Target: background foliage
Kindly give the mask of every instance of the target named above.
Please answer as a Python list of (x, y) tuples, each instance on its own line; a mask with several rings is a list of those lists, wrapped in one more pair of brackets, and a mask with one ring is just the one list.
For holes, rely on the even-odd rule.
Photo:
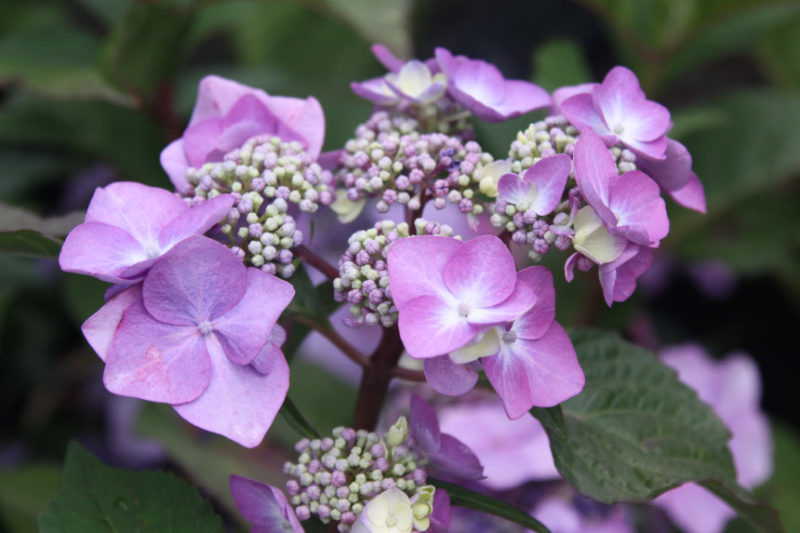
[[(800, 498), (800, 451), (793, 375), (785, 369), (796, 349), (793, 335), (800, 320), (800, 129), (800, 8), (796, 2), (765, 0), (613, 0), (490, 2), (383, 0), (220, 1), (204, 0), (0, 0), (0, 429), (0, 530), (29, 532), (57, 489), (68, 440), (77, 438), (105, 462), (125, 466), (161, 466), (197, 483), (229, 521), (237, 520), (227, 488), (227, 474), (238, 473), (267, 481), (279, 479), (283, 449), (296, 435), (285, 421), (276, 422), (268, 443), (249, 455), (228, 441), (192, 431), (163, 406), (147, 406), (136, 424), (140, 434), (160, 441), (168, 459), (134, 464), (118, 444), (120, 436), (100, 381), (101, 366), (80, 335), (78, 325), (102, 304), (103, 285), (88, 278), (60, 273), (53, 259), (61, 239), (78, 221), (95, 187), (121, 178), (166, 187), (170, 185), (158, 162), (159, 151), (181, 132), (193, 104), (197, 81), (208, 72), (227, 76), (277, 94), (319, 97), (327, 119), (326, 149), (339, 148), (371, 107), (350, 92), (348, 82), (380, 74), (381, 68), (368, 51), (371, 43), (380, 40), (402, 56), (428, 57), (436, 45), (496, 63), (508, 76), (532, 79), (546, 88), (600, 79), (611, 66), (622, 63), (634, 68), (650, 98), (663, 102), (674, 114), (673, 136), (685, 143), (694, 157), (695, 170), (706, 186), (709, 212), (705, 217), (670, 205), (671, 234), (659, 250), (659, 265), (633, 299), (607, 311), (592, 280), (580, 276), (572, 286), (559, 281), (559, 322), (571, 326), (588, 324), (619, 329), (631, 340), (653, 347), (694, 340), (718, 355), (740, 348), (755, 356), (764, 376), (764, 404), (776, 427), (776, 474), (757, 494), (780, 509), (788, 532), (800, 530), (796, 501)], [(354, 388), (307, 358), (292, 357), (292, 370), (304, 379), (293, 381), (289, 396), (320, 432), (349, 420)], [(486, 150), (503, 156), (514, 133), (531, 119), (526, 117), (480, 130)], [(318, 312), (330, 294), (307, 290), (292, 312)], [(710, 271), (716, 283), (702, 283)]]

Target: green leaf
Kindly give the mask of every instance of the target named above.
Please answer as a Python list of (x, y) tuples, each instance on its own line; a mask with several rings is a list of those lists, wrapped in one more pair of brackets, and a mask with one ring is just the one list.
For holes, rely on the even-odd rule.
[(280, 409), (279, 412), (289, 425), (302, 436), (311, 439), (316, 439), (321, 438), (319, 434), (307, 421), (293, 402), (287, 397)]
[(60, 251), (62, 239), (72, 228), (83, 221), (84, 213), (76, 212), (58, 217), (42, 218), (35, 214), (20, 208), (0, 202), (0, 252), (39, 257), (56, 257)]
[(523, 526), (531, 530), (541, 533), (549, 533), (550, 531), (546, 526), (525, 512), (514, 507), (504, 502), (470, 490), (462, 486), (432, 478), (427, 478), (429, 482), (439, 489), (445, 490), (448, 494), (452, 505), (469, 508), (500, 517)]
[(560, 86), (574, 85), (592, 81), (592, 75), (588, 65), (578, 44), (571, 40), (560, 39), (546, 43), (535, 50), (533, 59), (534, 63), (534, 82), (550, 92)]
[(763, 499), (778, 509), (786, 530), (790, 532), (800, 531), (800, 508), (797, 504), (800, 499), (800, 437), (792, 427), (779, 421), (772, 420), (774, 447), (774, 455), (773, 462), (775, 466), (772, 477), (768, 480), (766, 484), (756, 489), (755, 493), (759, 498)]
[(705, 488), (727, 503), (731, 507), (757, 531), (767, 533), (784, 531), (781, 521), (776, 510), (769, 506), (756, 502), (750, 493), (738, 487), (712, 480), (707, 480), (700, 483)]
[(776, 82), (800, 91), (800, 64), (797, 60), (800, 55), (800, 15), (786, 19), (781, 26), (766, 34), (759, 46), (760, 57), (767, 72)]
[(0, 522), (10, 533), (24, 533), (37, 530), (37, 516), (45, 511), (48, 501), (57, 490), (60, 477), (60, 469), (54, 466), (44, 465), (30, 465), (22, 467), (0, 471)]
[(530, 411), (544, 426), (548, 434), (556, 466), (563, 477), (581, 493), (603, 503), (630, 502), (645, 502), (670, 489), (689, 481), (706, 481), (709, 487), (720, 493), (761, 531), (780, 531), (775, 513), (753, 502), (749, 495), (737, 485), (733, 462), (727, 443), (731, 435), (709, 406), (699, 400), (696, 393), (678, 380), (675, 372), (661, 363), (653, 353), (624, 341), (616, 335), (593, 330), (577, 330), (571, 336), (586, 378), (586, 385), (581, 394), (554, 408), (535, 408)]
[(182, 60), (193, 11), (172, 2), (132, 2), (125, 17), (110, 37), (104, 60), (104, 65), (111, 78), (127, 90), (148, 96), (152, 94), (162, 82), (173, 74)]
[(261, 457), (254, 457), (254, 452), (243, 448), (229, 440), (221, 437), (202, 435), (201, 438), (176, 415), (171, 407), (159, 404), (147, 403), (144, 407), (137, 423), (137, 432), (143, 436), (155, 439), (162, 445), (168, 455), (187, 475), (192, 481), (201, 487), (234, 516), (240, 517), (229, 490), (229, 476), (235, 474), (259, 480), (280, 487), (284, 481), (282, 470), (283, 461), (289, 459), (265, 444), (261, 448), (267, 450)]
[(331, 281), (327, 281), (315, 287), (312, 282), (304, 266), (298, 267), (290, 280), (295, 289), (295, 296), (288, 307), (284, 316), (290, 318), (294, 316), (303, 317), (323, 326), (330, 326), (329, 319), (330, 314), (334, 312), (339, 305), (333, 298), (333, 289)]
[(192, 533), (223, 532), (222, 523), (209, 503), (201, 498), (196, 489), (169, 473), (150, 471), (135, 472), (112, 468), (103, 464), (78, 444), (72, 442), (68, 448), (60, 489), (39, 521), (40, 533), (68, 533), (133, 531), (142, 532), (162, 532), (167, 531)]

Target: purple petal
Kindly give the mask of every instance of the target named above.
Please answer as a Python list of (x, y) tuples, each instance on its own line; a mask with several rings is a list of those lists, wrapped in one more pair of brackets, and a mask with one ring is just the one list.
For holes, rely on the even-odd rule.
[(106, 388), (112, 393), (171, 404), (190, 401), (200, 396), (209, 384), (212, 370), (210, 360), (204, 339), (194, 327), (169, 325), (158, 321), (148, 314), (142, 302), (135, 302), (125, 312), (108, 353), (103, 379)]
[(185, 194), (191, 194), (194, 188), (188, 181), (186, 177), (186, 170), (191, 166), (185, 153), (183, 139), (181, 138), (170, 143), (160, 154), (160, 163), (178, 192)]
[(696, 175), (692, 172), (687, 183), (683, 188), (676, 190), (668, 190), (668, 194), (680, 205), (684, 207), (704, 214), (707, 212), (706, 205), (706, 201), (704, 191), (702, 184)]
[(609, 307), (615, 302), (622, 302), (632, 295), (636, 286), (636, 281), (641, 274), (649, 268), (653, 258), (651, 249), (630, 243), (619, 257), (610, 263), (600, 265), (599, 270), (600, 281), (606, 302)]
[(596, 83), (586, 83), (573, 86), (567, 86), (556, 89), (552, 94), (552, 109), (551, 114), (555, 115), (562, 114), (561, 106), (563, 102), (572, 97), (581, 94), (587, 94), (591, 95), (592, 92), (597, 85)]
[(617, 169), (612, 157), (605, 144), (593, 130), (587, 129), (582, 132), (575, 146), (574, 153), (575, 177), (581, 193), (589, 204), (603, 221), (613, 226), (615, 219), (613, 214), (608, 209), (609, 181), (612, 177), (617, 176)]
[(577, 251), (569, 257), (565, 263), (564, 268), (564, 272), (565, 278), (567, 282), (572, 282), (574, 278), (574, 270), (577, 260), (580, 255)]
[(452, 436), (447, 434), (441, 434), (441, 448), (438, 453), (430, 456), (431, 464), (439, 470), (462, 479), (469, 480), (479, 480), (484, 478), (483, 471), (483, 467), (478, 459), (469, 447), (459, 440)]
[(249, 365), (245, 366), (233, 364), (213, 337), (208, 336), (208, 346), (213, 368), (213, 373), (208, 387), (199, 398), (193, 401), (173, 406), (179, 415), (194, 425), (208, 431), (220, 434), (248, 448), (256, 447), (263, 439), (286, 396), (289, 384), (289, 368), (284, 359), (276, 360), (271, 372), (266, 376), (259, 373)]
[(247, 272), (242, 262), (223, 245), (205, 237), (194, 235), (181, 241), (155, 263), (145, 280), (143, 290), (144, 303), (149, 313), (162, 322), (181, 325), (194, 325), (220, 317), (234, 307), (243, 297), (247, 284)]
[(265, 375), (270, 373), (277, 360), (284, 357), (281, 347), (285, 341), (287, 337), (285, 329), (276, 324), (271, 333), (266, 343), (262, 348), (256, 358), (251, 361), (251, 365), (260, 373)]
[(513, 321), (529, 310), (530, 310), (536, 301), (536, 297), (529, 287), (523, 281), (517, 280), (513, 292), (506, 300), (492, 307), (475, 309), (470, 312), (467, 318), (470, 324), (479, 325), (485, 325), (496, 324)]
[(438, 393), (450, 396), (460, 396), (468, 392), (473, 389), (477, 382), (479, 377), (477, 373), (468, 365), (454, 363), (447, 354), (442, 356), (426, 359), (424, 360), (424, 372), (426, 380), (431, 387)]
[(233, 195), (223, 194), (207, 200), (195, 206), (187, 209), (172, 220), (162, 228), (159, 234), (159, 245), (162, 250), (167, 250), (177, 243), (190, 235), (197, 234), (203, 234), (225, 218), (233, 204), (234, 200)]
[(643, 156), (636, 159), (637, 167), (652, 178), (664, 189), (671, 191), (683, 188), (689, 182), (692, 166), (692, 159), (687, 149), (680, 143), (672, 139), (667, 139), (667, 146), (664, 160), (658, 160)]
[(306, 151), (312, 159), (318, 158), (324, 141), (325, 125), (325, 117), (319, 101), (312, 96), (305, 99), (277, 96), (271, 96), (267, 105), (270, 112), (278, 118), (284, 126), (276, 133), (285, 140), (298, 140), (305, 144)]
[(303, 529), (300, 523), (282, 491), (264, 483), (236, 475), (231, 475), (229, 480), (231, 494), (238, 510), (253, 526), (260, 526), (268, 528), (267, 531), (287, 531), (289, 527), (294, 533), (303, 533)]
[(445, 290), (443, 275), (446, 263), (454, 252), (465, 244), (461, 241), (453, 238), (438, 236), (413, 236), (400, 239), (392, 243), (389, 249), (387, 260), (391, 294), (397, 308), (401, 310), (410, 301), (419, 296), (438, 294)]
[(554, 321), (546, 334), (537, 340), (518, 339), (514, 342), (505, 346), (498, 355), (482, 359), (483, 364), (487, 377), (501, 398), (508, 417), (514, 419), (521, 417), (534, 406), (549, 407), (556, 405), (580, 393), (585, 383), (585, 378), (570, 340), (561, 326)]
[(518, 272), (517, 278), (528, 286), (536, 297), (535, 305), (526, 313), (514, 321), (512, 328), (515, 334), (520, 338), (534, 340), (543, 336), (549, 329), (555, 317), (555, 291), (552, 273), (546, 267), (538, 266), (532, 266)]
[(595, 106), (593, 98), (590, 94), (582, 93), (571, 97), (562, 102), (561, 106), (561, 110), (564, 115), (582, 134), (586, 129), (590, 129), (605, 139), (612, 141), (614, 137), (612, 133), (604, 121), (602, 116)]
[(507, 202), (517, 205), (529, 202), (532, 195), (532, 189), (531, 184), (527, 182), (521, 177), (513, 173), (509, 173), (502, 175), (498, 181), (497, 189), (499, 197)]
[(409, 424), (411, 432), (417, 446), (427, 454), (434, 453), (440, 449), (441, 445), (441, 434), (437, 417), (435, 411), (431, 405), (417, 394), (412, 394), (410, 400), (410, 405)]
[(352, 91), (357, 95), (378, 105), (391, 105), (397, 102), (399, 98), (397, 94), (391, 88), (384, 77), (379, 77), (366, 80), (362, 82), (352, 82), (350, 86)]
[(446, 286), (459, 302), (469, 305), (474, 309), (494, 306), (506, 300), (514, 290), (516, 282), (516, 270), (513, 257), (506, 246), (498, 237), (491, 235), (477, 237), (467, 242), (452, 254), (447, 262), (443, 276)]
[(287, 282), (254, 268), (247, 268), (247, 288), (240, 301), (228, 312), (214, 320), (214, 329), (225, 352), (235, 364), (249, 364), (259, 354), (266, 343), (280, 315), (291, 301), (295, 293), (293, 286)]
[(64, 271), (87, 275), (112, 283), (123, 283), (127, 281), (123, 276), (126, 270), (131, 266), (147, 259), (147, 254), (138, 241), (127, 232), (117, 227), (102, 222), (91, 222), (78, 225), (68, 235), (59, 254), (59, 266)]
[(87, 210), (85, 222), (100, 222), (115, 226), (127, 232), (142, 245), (157, 245), (159, 230), (188, 207), (178, 196), (164, 189), (146, 186), (136, 182), (115, 182), (103, 188), (97, 188)]
[(131, 305), (137, 302), (141, 302), (141, 284), (137, 284), (122, 291), (111, 299), (83, 323), (81, 329), (87, 341), (103, 361), (107, 359), (107, 354), (112, 344), (114, 335), (118, 328), (124, 313)]
[(630, 171), (620, 176), (613, 176), (609, 185), (609, 208), (616, 218), (617, 222), (617, 227), (630, 241), (644, 245), (655, 245), (669, 233), (669, 221), (664, 200), (660, 197), (660, 190), (657, 184), (645, 174), (639, 171)]
[(407, 352), (414, 358), (428, 358), (449, 353), (469, 343), (479, 332), (478, 328), (468, 323), (465, 317), (459, 314), (456, 304), (447, 303), (435, 296), (420, 296), (405, 304), (400, 312), (398, 322), (400, 337)]
[(666, 136), (663, 136), (653, 141), (641, 141), (630, 138), (621, 139), (622, 142), (637, 153), (655, 160), (664, 160), (668, 144)]
[(571, 170), (571, 158), (564, 154), (558, 154), (540, 160), (532, 166), (525, 172), (524, 180), (535, 187), (535, 198), (531, 207), (538, 215), (543, 216), (552, 212), (560, 201)]
[(436, 489), (433, 502), (433, 513), (429, 516), (430, 524), (429, 533), (448, 533), (451, 521), (451, 505), (449, 496), (444, 489)]
[(254, 95), (266, 103), (269, 98), (264, 91), (250, 87), (228, 79), (213, 75), (205, 76), (199, 83), (197, 100), (188, 126), (213, 118), (217, 118), (226, 115), (239, 99), (246, 95)]
[(654, 141), (664, 136), (671, 126), (670, 114), (666, 108), (658, 103), (647, 100), (634, 73), (625, 67), (617, 66), (608, 73), (603, 82), (594, 89), (593, 98), (602, 114), (604, 121), (613, 132), (619, 136), (621, 140), (627, 144), (631, 141), (644, 142)]
[(392, 72), (398, 71), (403, 66), (404, 62), (393, 54), (386, 46), (379, 44), (374, 44), (371, 48), (372, 53), (381, 64), (388, 70)]

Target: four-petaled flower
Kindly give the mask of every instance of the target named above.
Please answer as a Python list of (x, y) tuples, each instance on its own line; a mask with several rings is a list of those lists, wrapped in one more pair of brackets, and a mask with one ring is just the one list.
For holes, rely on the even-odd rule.
[(284, 399), (288, 388), (288, 367), (280, 352), (270, 347), (262, 354), (280, 314), (292, 299), (294, 291), (291, 285), (255, 268), (246, 268), (238, 258), (222, 245), (202, 236), (192, 236), (176, 245), (153, 265), (143, 283), (129, 288), (119, 294), (85, 322), (82, 329), (88, 341), (105, 362), (104, 385), (112, 393), (171, 404), (182, 417), (198, 427), (221, 434), (247, 447), (260, 443)]

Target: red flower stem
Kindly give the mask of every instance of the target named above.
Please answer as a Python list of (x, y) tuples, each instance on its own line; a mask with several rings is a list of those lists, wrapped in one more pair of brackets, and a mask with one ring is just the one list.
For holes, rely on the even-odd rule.
[(344, 353), (347, 357), (360, 366), (367, 369), (372, 364), (370, 358), (366, 356), (354, 347), (345, 339), (331, 327), (321, 325), (311, 320), (301, 316), (291, 318), (296, 322), (304, 325), (320, 333), (327, 339)]
[(333, 280), (339, 277), (339, 270), (302, 244), (294, 248), (295, 254), (301, 259), (312, 266), (331, 280)]
[(354, 429), (362, 429), (373, 430), (377, 424), (380, 412), (385, 400), (390, 382), (398, 369), (396, 365), (403, 351), (403, 346), (396, 326), (384, 329), (380, 344), (370, 358), (370, 365), (364, 368), (356, 403), (353, 425)]

